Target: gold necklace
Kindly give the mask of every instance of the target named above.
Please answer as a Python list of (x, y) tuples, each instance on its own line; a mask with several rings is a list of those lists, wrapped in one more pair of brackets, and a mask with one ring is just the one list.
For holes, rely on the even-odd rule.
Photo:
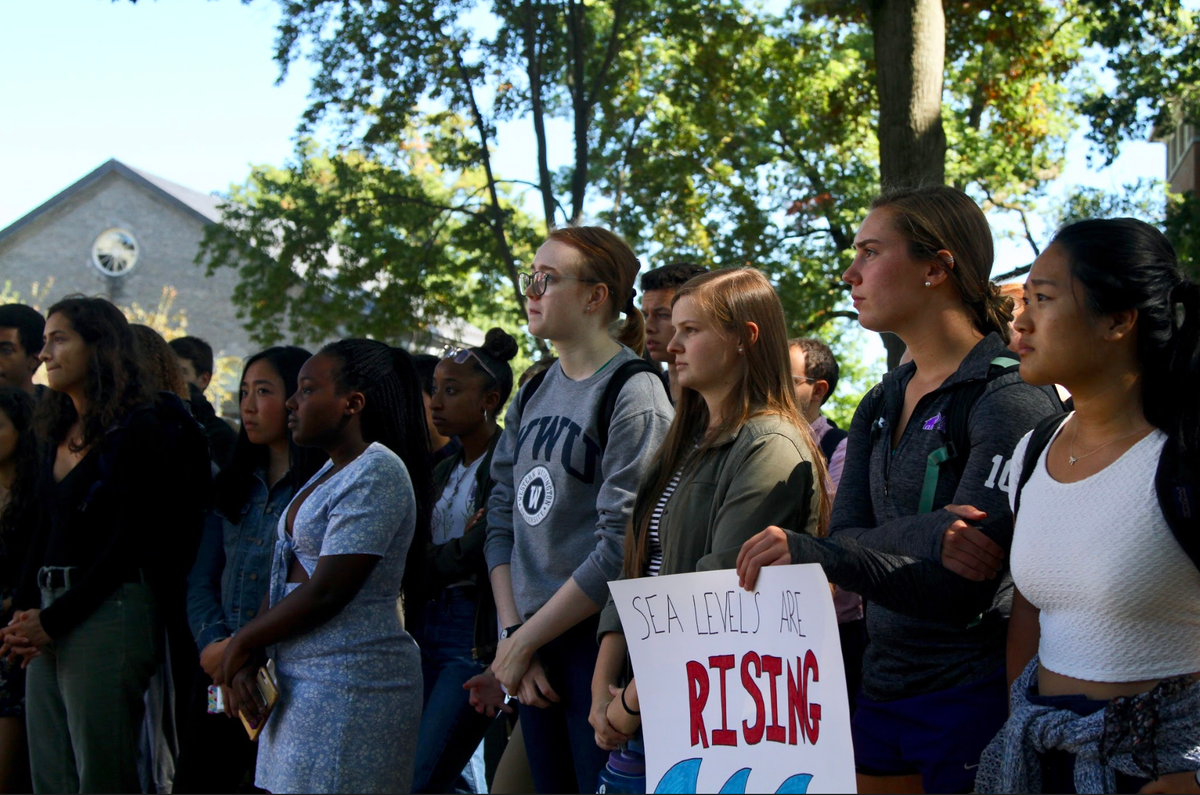
[(1135, 435), (1146, 430), (1149, 426), (1143, 426), (1130, 433), (1112, 440), (1099, 447), (1092, 451), (1076, 457), (1073, 452), (1073, 447), (1077, 437), (1078, 429), (1078, 422), (1073, 430), (1072, 438), (1069, 444), (1069, 465), (1074, 467), (1077, 461), (1094, 454), (1117, 442)]

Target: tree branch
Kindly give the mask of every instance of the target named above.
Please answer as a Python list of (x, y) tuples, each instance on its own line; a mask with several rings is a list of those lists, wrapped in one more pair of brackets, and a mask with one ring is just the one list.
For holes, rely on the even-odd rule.
[(456, 67), (463, 84), (473, 120), (479, 133), (482, 163), (484, 167), (488, 191), (491, 202), (490, 213), (490, 226), (496, 239), (506, 272), (510, 279), (520, 315), (524, 321), (528, 322), (525, 297), (519, 286), (519, 279), (514, 257), (504, 227), (504, 213), (500, 203), (488, 145), (488, 128), (477, 103), (474, 92), (474, 87), (462, 58), (461, 49), (453, 48), (453, 55)]
[(994, 277), (993, 281), (1000, 282), (1021, 276), (1029, 272), (1032, 267), (1032, 263), (1031, 263)]
[(1019, 206), (1003, 203), (995, 199), (986, 186), (980, 181), (979, 185), (984, 194), (986, 199), (995, 206), (1005, 210), (1018, 213), (1024, 230), (1024, 236), (1034, 252), (1035, 257), (1040, 256), (1041, 251), (1034, 237), (1030, 228), (1025, 210)]

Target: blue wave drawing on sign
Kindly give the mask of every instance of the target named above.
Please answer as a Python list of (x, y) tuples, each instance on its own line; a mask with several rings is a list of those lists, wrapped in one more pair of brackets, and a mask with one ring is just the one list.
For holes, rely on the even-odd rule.
[[(669, 793), (685, 793), (692, 794), (697, 792), (697, 782), (702, 759), (692, 758), (680, 762), (671, 767), (655, 788), (654, 795), (665, 795)], [(812, 774), (796, 774), (785, 780), (776, 791), (776, 795), (805, 795), (812, 778)], [(751, 768), (743, 768), (732, 775), (718, 792), (722, 795), (744, 795), (749, 777), (752, 772)]]

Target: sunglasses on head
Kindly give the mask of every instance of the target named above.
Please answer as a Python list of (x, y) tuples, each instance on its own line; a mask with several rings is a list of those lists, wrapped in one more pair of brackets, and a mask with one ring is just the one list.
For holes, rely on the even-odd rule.
[(442, 359), (449, 359), (458, 364), (462, 364), (467, 362), (468, 358), (473, 357), (485, 371), (494, 379), (498, 380), (496, 376), (480, 356), (470, 349), (448, 345), (443, 349)]

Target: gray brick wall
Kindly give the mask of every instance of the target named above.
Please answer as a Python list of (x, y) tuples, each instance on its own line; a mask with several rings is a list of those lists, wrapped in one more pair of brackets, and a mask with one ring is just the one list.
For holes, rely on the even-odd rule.
[[(44, 284), (52, 276), (53, 288), (42, 302), (42, 309), (70, 292), (104, 296), (125, 307), (135, 302), (148, 310), (158, 306), (164, 285), (178, 290), (171, 312), (181, 311), (186, 315), (188, 333), (207, 339), (218, 355), (247, 356), (254, 348), (237, 318), (231, 298), (237, 280), (235, 271), (223, 268), (210, 278), (193, 261), (203, 234), (204, 221), (117, 174), (110, 174), (51, 210), (0, 243), (0, 284), (7, 280), (23, 295), (28, 295), (32, 283)], [(140, 250), (137, 266), (126, 275), (113, 279), (102, 274), (91, 262), (92, 243), (101, 232), (115, 225), (127, 229), (137, 238)]]

